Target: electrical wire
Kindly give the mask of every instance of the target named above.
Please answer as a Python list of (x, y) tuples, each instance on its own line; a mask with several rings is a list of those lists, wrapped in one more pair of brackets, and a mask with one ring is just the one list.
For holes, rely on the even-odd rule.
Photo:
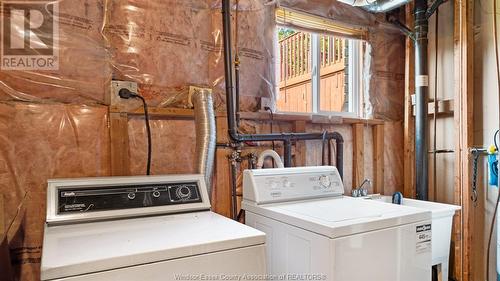
[(151, 169), (152, 149), (152, 140), (150, 124), (148, 109), (147, 103), (143, 97), (137, 94), (137, 98), (141, 99), (141, 100), (143, 104), (145, 123), (146, 127), (148, 144), (147, 159), (146, 175), (150, 175), (151, 173)]
[(146, 126), (148, 144), (146, 172), (146, 175), (150, 175), (151, 169), (152, 147), (152, 141), (149, 117), (148, 108), (147, 104), (144, 98), (138, 94), (133, 92), (126, 88), (121, 88), (118, 93), (120, 97), (120, 98), (124, 99), (137, 98), (141, 100), (143, 104), (144, 115)]

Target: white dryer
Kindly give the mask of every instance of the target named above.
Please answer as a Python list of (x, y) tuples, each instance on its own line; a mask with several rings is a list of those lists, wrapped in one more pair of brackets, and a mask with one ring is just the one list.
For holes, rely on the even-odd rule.
[(323, 166), (279, 169), (245, 170), (244, 175), (243, 199), (242, 206), (245, 210), (246, 224), (266, 233), (267, 247), (268, 273), (275, 278), (302, 280), (356, 281), (422, 281), (431, 280), (431, 212), (401, 205), (385, 204), (343, 196), (344, 186), (336, 168)]
[(212, 280), (233, 279), (243, 276), (263, 276), (266, 272), (265, 249), (265, 236), (262, 232), (219, 215), (210, 211), (210, 205), (206, 187), (202, 175), (177, 175), (173, 176), (151, 176), (95, 178), (50, 180), (48, 184), (47, 205), (47, 220), (45, 228), (41, 268), (41, 280), (81, 281), (85, 280), (102, 281)]

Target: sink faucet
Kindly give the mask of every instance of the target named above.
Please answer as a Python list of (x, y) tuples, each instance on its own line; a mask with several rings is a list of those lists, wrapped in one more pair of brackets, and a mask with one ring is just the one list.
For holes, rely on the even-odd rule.
[(368, 189), (364, 187), (365, 184), (369, 184), (370, 188), (372, 186), (371, 181), (370, 179), (365, 179), (360, 185), (360, 186), (352, 190), (352, 197), (360, 197), (367, 196), (368, 194)]

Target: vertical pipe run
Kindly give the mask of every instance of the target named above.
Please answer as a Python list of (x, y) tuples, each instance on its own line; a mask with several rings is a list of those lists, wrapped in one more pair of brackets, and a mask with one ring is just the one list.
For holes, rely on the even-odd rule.
[(235, 59), (235, 65), (234, 69), (235, 73), (235, 94), (234, 92), (235, 105), (236, 125), (239, 126), (240, 124), (240, 96), (239, 91), (240, 87), (239, 70), (239, 57), (237, 53), (236, 52)]
[(239, 128), (240, 120), (240, 93), (239, 88), (240, 90), (239, 66), (240, 64), (239, 55), (239, 44), (238, 40), (239, 36), (239, 29), (238, 25), (239, 21), (238, 15), (239, 17), (239, 0), (236, 0), (235, 23), (235, 42), (234, 46), (235, 50), (234, 67), (235, 81), (235, 90), (234, 94), (235, 106), (236, 124)]
[(286, 140), (284, 143), (284, 166), (287, 167), (292, 167), (292, 143), (290, 140)]
[(427, 9), (427, 0), (416, 0), (415, 3), (415, 88), (416, 103), (415, 132), (416, 166), (416, 191), (417, 199), (422, 200), (428, 200), (428, 158), (427, 154), (428, 150), (428, 126), (427, 122), (428, 108), (428, 30), (428, 19), (426, 15)]
[(433, 201), (437, 202), (437, 115), (439, 111), (438, 100), (438, 61), (439, 43), (439, 39), (438, 35), (439, 31), (439, 8), (437, 7), (435, 11), (435, 52), (434, 85), (434, 95), (433, 100), (434, 100), (433, 129), (433, 185), (432, 183), (433, 191)]
[(339, 140), (335, 140), (336, 144), (336, 161), (335, 165), (336, 165), (341, 178), (342, 180), (343, 178), (343, 146)]
[(231, 167), (231, 218), (235, 220), (236, 220), (238, 215), (237, 196), (237, 178), (239, 167), (239, 162), (241, 162), (241, 150), (237, 149), (238, 150), (233, 151), (229, 159)]
[[(320, 133), (282, 133), (260, 134), (239, 134), (235, 106), (235, 95), (240, 94), (234, 92), (233, 67), (233, 57), (231, 47), (231, 11), (230, 0), (222, 0), (223, 43), (224, 57), (225, 82), (226, 86), (226, 105), (228, 128), (228, 133), (232, 141), (236, 143), (240, 143), (248, 141), (254, 142), (267, 141), (280, 141), (284, 143), (285, 149), (284, 154), (285, 162), (285, 166), (291, 167), (292, 163), (292, 148), (291, 150), (292, 141), (322, 139), (323, 135)], [(338, 132), (332, 133), (327, 133), (327, 139), (335, 139), (338, 153), (336, 158), (342, 161), (336, 161), (340, 172), (342, 163), (343, 138)]]
[(231, 164), (231, 179), (232, 183), (231, 194), (231, 218), (235, 220), (236, 220), (237, 216), (237, 177), (238, 169), (236, 161), (232, 161)]
[(223, 0), (222, 3), (223, 31), (223, 40), (224, 62), (225, 77), (226, 95), (226, 106), (228, 126), (228, 133), (231, 138), (234, 139), (234, 137), (238, 135), (236, 118), (235, 113), (234, 99), (235, 99), (234, 92), (233, 81), (233, 58), (231, 44), (231, 14), (230, 16), (231, 9), (230, 4), (231, 0)]

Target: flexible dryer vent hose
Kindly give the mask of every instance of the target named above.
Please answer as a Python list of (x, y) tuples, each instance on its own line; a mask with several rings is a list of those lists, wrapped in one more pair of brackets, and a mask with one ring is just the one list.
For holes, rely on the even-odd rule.
[(212, 180), (211, 182), (212, 177), (215, 157), (216, 141), (216, 128), (212, 94), (209, 89), (200, 89), (196, 88), (192, 98), (194, 106), (194, 111), (196, 135), (196, 161), (197, 173), (204, 174), (209, 196), (211, 199)]

